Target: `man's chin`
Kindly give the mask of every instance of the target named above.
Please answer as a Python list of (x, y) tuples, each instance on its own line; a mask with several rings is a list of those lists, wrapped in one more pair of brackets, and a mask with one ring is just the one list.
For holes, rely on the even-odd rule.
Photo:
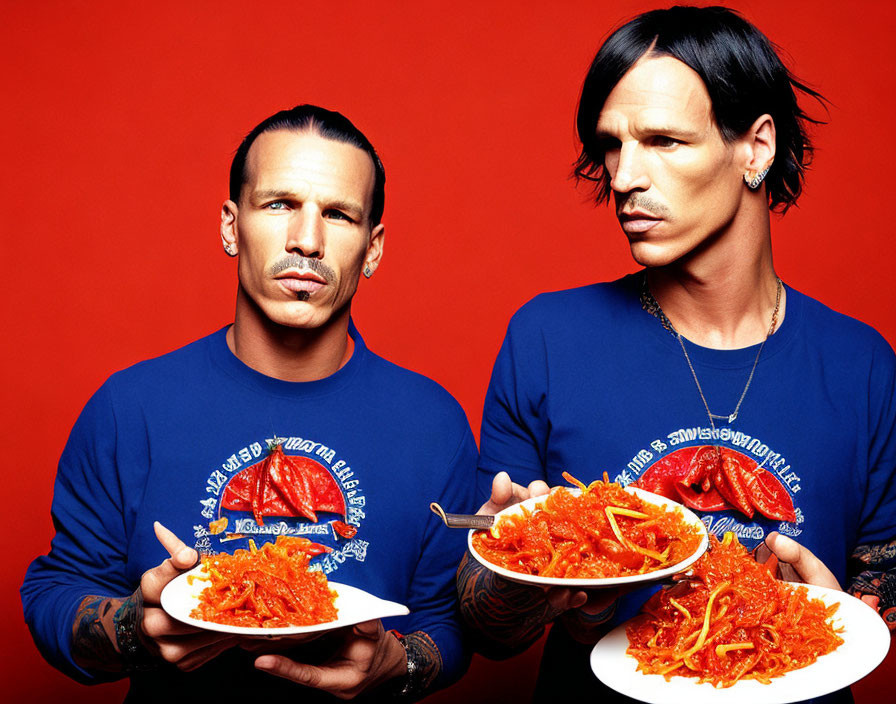
[(261, 313), (272, 323), (281, 327), (299, 330), (312, 330), (325, 326), (332, 316), (332, 312), (328, 310), (323, 310), (311, 301), (294, 300), (296, 301), (282, 302), (273, 306), (262, 307)]
[(650, 268), (666, 266), (676, 261), (681, 255), (667, 246), (663, 246), (655, 243), (639, 241), (637, 242), (630, 242), (630, 249), (633, 259), (640, 265), (644, 267)]
[(298, 330), (314, 330), (325, 326), (330, 321), (330, 316), (325, 316), (311, 312), (310, 311), (308, 315), (294, 315), (272, 318), (272, 321), (283, 327)]

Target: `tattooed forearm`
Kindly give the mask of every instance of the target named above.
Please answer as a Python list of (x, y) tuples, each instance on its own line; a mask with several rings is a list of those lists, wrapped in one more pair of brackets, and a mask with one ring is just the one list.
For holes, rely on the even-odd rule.
[(84, 598), (77, 609), (72, 632), (72, 657), (78, 665), (87, 669), (96, 669), (111, 672), (119, 672), (123, 670), (123, 664), (117, 649), (113, 616), (124, 600), (109, 597), (89, 596)]
[(416, 696), (422, 696), (427, 693), (442, 669), (442, 659), (439, 649), (429, 636), (424, 631), (415, 631), (404, 637), (405, 643), (409, 658), (413, 658), (417, 668), (414, 678), (415, 682)]
[(892, 632), (896, 632), (896, 540), (886, 543), (869, 544), (858, 546), (851, 556), (850, 571), (852, 578), (847, 591), (857, 596), (870, 595), (878, 597), (877, 609)]
[(133, 630), (137, 628), (141, 606), (138, 592), (126, 598), (118, 598), (95, 596), (88, 596), (83, 599), (77, 610), (72, 631), (72, 657), (78, 665), (87, 669), (116, 673), (124, 673), (128, 664), (126, 655), (122, 656), (117, 635), (125, 626)]
[(506, 580), (476, 562), (468, 553), (463, 559), (459, 568), (457, 583), (461, 615), (472, 633), (476, 649), (488, 657), (497, 659), (511, 656), (526, 649), (541, 636), (545, 627), (561, 612), (549, 604), (542, 590)]

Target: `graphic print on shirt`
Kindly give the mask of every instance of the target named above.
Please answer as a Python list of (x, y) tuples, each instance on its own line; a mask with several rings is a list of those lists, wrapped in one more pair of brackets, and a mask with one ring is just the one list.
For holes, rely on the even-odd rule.
[(727, 428), (692, 427), (675, 430), (638, 451), (615, 480), (624, 485), (630, 484), (674, 500), (698, 512), (708, 531), (720, 537), (727, 531), (733, 531), (743, 543), (753, 546), (774, 530), (792, 537), (799, 536), (804, 518), (794, 501), (800, 490), (800, 479), (785, 457), (758, 438)]
[(368, 544), (363, 538), (362, 522), (365, 517), (366, 498), (348, 461), (337, 456), (336, 450), (314, 440), (293, 436), (268, 438), (249, 443), (232, 454), (210, 473), (205, 488), (206, 495), (199, 500), (202, 522), (194, 526), (195, 549), (200, 553), (231, 552), (247, 545), (250, 538), (258, 545), (275, 540), (278, 535), (303, 536), (325, 546), (331, 550), (314, 558), (312, 563), (327, 573), (334, 572), (347, 558), (365, 562)]

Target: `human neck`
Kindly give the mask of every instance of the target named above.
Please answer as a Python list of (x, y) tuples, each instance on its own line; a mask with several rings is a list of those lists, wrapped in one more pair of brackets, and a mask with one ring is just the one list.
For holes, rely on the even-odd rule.
[[(777, 289), (777, 277), (773, 268), (769, 241), (768, 248), (761, 248), (751, 256), (744, 252), (736, 256), (705, 258), (701, 261), (676, 262), (667, 266), (650, 268), (647, 274), (650, 291), (674, 327), (683, 337), (702, 346), (717, 349), (737, 349), (761, 343), (767, 337), (776, 303)], [(777, 317), (777, 327), (784, 318), (785, 295), (782, 290)]]
[[(227, 331), (226, 340), (231, 352), (247, 366), (267, 376), (289, 382), (307, 382), (327, 378), (347, 363), (353, 353), (354, 343), (348, 334), (349, 308), (334, 317), (320, 328), (308, 329), (293, 328), (273, 323), (252, 302), (238, 301), (234, 324)], [(241, 290), (237, 297), (245, 297)]]

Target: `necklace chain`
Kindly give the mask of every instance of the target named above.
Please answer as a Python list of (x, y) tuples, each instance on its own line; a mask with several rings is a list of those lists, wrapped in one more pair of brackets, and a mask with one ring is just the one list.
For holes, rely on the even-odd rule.
[(761, 343), (743, 391), (732, 413), (725, 415), (714, 414), (710, 410), (695, 370), (681, 335), (674, 327), (649, 289), (646, 270), (643, 275), (640, 299), (643, 309), (658, 319), (664, 327), (678, 340), (696, 385), (697, 389), (707, 413), (712, 429), (716, 430), (714, 419), (725, 420), (730, 424), (737, 418), (740, 408), (749, 389), (764, 346), (768, 339), (774, 332), (776, 328), (783, 285), (781, 280), (776, 277), (776, 300), (770, 326), (765, 338)]

